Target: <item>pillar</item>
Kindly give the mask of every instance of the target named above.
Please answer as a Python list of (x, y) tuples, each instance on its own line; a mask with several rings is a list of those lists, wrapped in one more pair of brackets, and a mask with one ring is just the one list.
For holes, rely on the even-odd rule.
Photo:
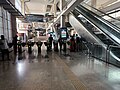
[[(65, 25), (65, 15), (62, 15), (60, 18), (60, 24), (61, 26), (59, 27), (64, 27)], [(63, 6), (64, 0), (60, 0), (60, 12), (64, 11), (63, 10)]]
[(16, 21), (16, 17), (12, 15), (11, 16), (11, 25), (12, 33), (12, 37), (14, 37), (17, 33)]
[(57, 12), (56, 1), (57, 0), (54, 0), (54, 6), (53, 4), (54, 10), (54, 17), (57, 17), (56, 12)]
[(69, 22), (69, 14), (67, 14), (66, 17), (66, 22)]
[(23, 9), (25, 9), (24, 5), (25, 7), (24, 2), (24, 0), (20, 1), (22, 2), (22, 14), (25, 15), (25, 10)]
[(96, 7), (97, 1), (95, 0), (91, 0), (91, 5), (92, 7)]
[(61, 26), (59, 27), (65, 27), (65, 15), (62, 15), (60, 19), (60, 24)]

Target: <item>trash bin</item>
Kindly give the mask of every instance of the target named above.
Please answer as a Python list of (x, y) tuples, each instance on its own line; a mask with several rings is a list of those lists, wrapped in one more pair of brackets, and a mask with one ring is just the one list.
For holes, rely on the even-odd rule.
[(32, 48), (33, 44), (30, 40), (27, 44), (28, 46), (28, 53), (32, 53)]
[(18, 53), (21, 54), (22, 52), (22, 44), (20, 40), (17, 44), (18, 46)]

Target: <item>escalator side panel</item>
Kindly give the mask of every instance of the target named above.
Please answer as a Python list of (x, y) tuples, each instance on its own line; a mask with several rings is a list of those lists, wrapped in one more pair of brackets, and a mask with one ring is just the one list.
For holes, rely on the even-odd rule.
[(115, 43), (120, 44), (119, 39), (119, 33), (118, 33), (111, 28), (107, 25), (101, 21), (100, 21), (98, 17), (94, 16), (85, 10), (80, 7), (77, 7), (76, 10), (78, 11), (83, 15), (89, 20), (93, 23), (104, 33), (111, 39), (114, 40)]
[(98, 43), (98, 40), (85, 28), (73, 15), (69, 14), (69, 22), (79, 34), (80, 35), (85, 38), (88, 42), (94, 43)]

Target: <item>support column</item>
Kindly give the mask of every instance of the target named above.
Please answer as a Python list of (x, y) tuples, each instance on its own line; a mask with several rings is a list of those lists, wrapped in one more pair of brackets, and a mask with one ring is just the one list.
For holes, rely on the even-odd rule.
[(69, 22), (69, 14), (67, 14), (66, 17), (66, 22)]
[(97, 1), (95, 0), (91, 0), (91, 6), (96, 7)]
[(22, 14), (25, 15), (25, 11), (24, 8), (25, 10), (24, 4), (24, 0), (20, 1), (22, 2)]
[[(60, 19), (60, 24), (61, 26), (59, 27), (64, 27), (65, 25), (65, 15), (62, 15)], [(63, 4), (64, 0), (60, 0), (60, 10), (62, 13), (63, 9)]]
[(60, 19), (60, 23), (61, 27), (65, 27), (65, 15), (62, 15)]
[(12, 33), (12, 37), (13, 37), (17, 34), (16, 21), (16, 17), (12, 15), (11, 16), (11, 25)]
[(54, 6), (53, 4), (54, 10), (53, 8), (54, 12), (54, 17), (57, 17), (56, 12), (57, 12), (56, 1), (57, 0), (54, 0)]

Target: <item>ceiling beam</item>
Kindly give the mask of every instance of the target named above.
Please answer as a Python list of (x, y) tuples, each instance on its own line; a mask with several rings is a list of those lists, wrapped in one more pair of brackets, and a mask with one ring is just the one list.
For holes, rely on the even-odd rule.
[(113, 3), (118, 0), (110, 0), (108, 1), (103, 4), (102, 3), (100, 8), (104, 8)]
[(116, 9), (120, 8), (120, 2), (116, 3), (107, 7), (106, 7), (102, 9), (99, 9), (105, 13), (112, 11)]
[(67, 14), (68, 13), (76, 7), (74, 6), (76, 6), (82, 2), (84, 0), (71, 0), (71, 2), (67, 5), (65, 9), (64, 8), (60, 15), (58, 15), (56, 19), (53, 23), (48, 26), (48, 29), (53, 26), (55, 25), (53, 24), (56, 24), (59, 20), (61, 16)]

